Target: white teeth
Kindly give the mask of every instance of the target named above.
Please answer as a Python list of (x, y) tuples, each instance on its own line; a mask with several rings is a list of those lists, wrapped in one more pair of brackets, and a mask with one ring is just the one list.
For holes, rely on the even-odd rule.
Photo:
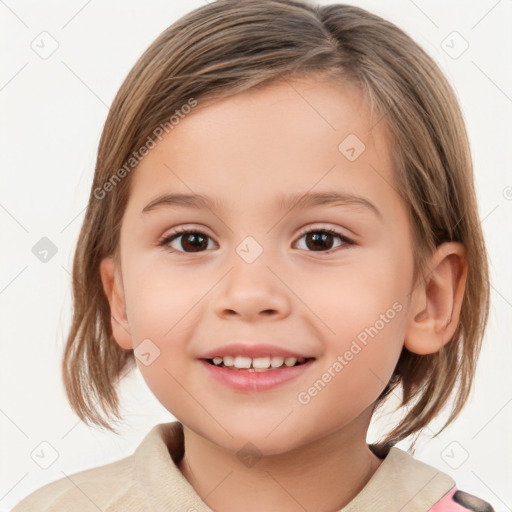
[(236, 356), (234, 360), (234, 365), (236, 368), (247, 369), (251, 367), (251, 361), (252, 361), (250, 357), (238, 356)]
[(271, 369), (279, 368), (283, 366), (290, 367), (307, 361), (304, 357), (294, 358), (296, 357), (289, 357), (285, 358), (280, 356), (269, 357), (271, 356), (252, 358), (245, 356), (225, 356), (223, 357), (217, 356), (212, 359), (213, 364), (217, 366), (233, 367), (239, 369), (249, 369), (249, 371), (265, 371)]
[(275, 368), (275, 367), (279, 367), (283, 365), (284, 361), (284, 359), (285, 358), (276, 356), (271, 358), (271, 366)]
[(258, 369), (268, 369), (270, 365), (270, 357), (262, 357), (260, 358), (255, 358), (252, 360), (252, 364), (253, 368)]

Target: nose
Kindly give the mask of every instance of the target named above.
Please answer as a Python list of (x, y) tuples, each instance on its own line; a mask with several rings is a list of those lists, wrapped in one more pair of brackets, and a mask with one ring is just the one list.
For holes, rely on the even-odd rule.
[(215, 314), (226, 319), (231, 317), (251, 321), (255, 321), (261, 318), (269, 318), (273, 320), (284, 318), (290, 314), (291, 306), (290, 292), (276, 271), (272, 269), (263, 262), (248, 263), (243, 262), (235, 264), (219, 284), (218, 292), (215, 299)]

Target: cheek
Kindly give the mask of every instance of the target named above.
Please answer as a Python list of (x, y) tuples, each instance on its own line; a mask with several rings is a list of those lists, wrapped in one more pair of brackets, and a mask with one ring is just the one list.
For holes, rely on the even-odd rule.
[(197, 273), (175, 264), (169, 263), (162, 254), (157, 258), (152, 258), (145, 261), (143, 258), (133, 259), (126, 263), (133, 265), (127, 271), (128, 280), (125, 285), (127, 294), (127, 312), (130, 326), (134, 334), (140, 339), (153, 337), (163, 340), (176, 335), (186, 323), (187, 318), (201, 299), (208, 291), (211, 276), (202, 279)]
[(165, 275), (164, 269), (154, 266), (142, 271), (132, 277), (129, 308), (129, 321), (134, 342), (136, 359), (140, 373), (153, 394), (167, 410), (171, 411), (177, 418), (189, 413), (193, 404), (185, 400), (184, 384), (188, 390), (187, 377), (189, 352), (190, 348), (187, 342), (195, 325), (194, 307), (198, 302), (197, 291), (182, 282), (178, 281), (178, 273), (174, 271), (175, 279)]
[[(300, 296), (325, 327), (325, 333), (340, 339), (349, 339), (376, 322), (391, 308), (389, 314), (393, 316), (400, 306), (405, 309), (409, 296), (409, 280), (412, 275), (412, 261), (406, 253), (401, 253), (390, 246), (357, 250), (340, 265), (327, 268), (320, 272), (302, 269), (304, 280), (296, 279), (295, 288)], [(392, 309), (395, 302), (399, 305)]]
[[(401, 253), (391, 244), (373, 251), (362, 251), (348, 264), (311, 281), (308, 288), (308, 306), (323, 321), (318, 323), (325, 339), (327, 355), (324, 368), (339, 376), (336, 380), (340, 385), (338, 391), (348, 398), (353, 393), (365, 395), (370, 402), (376, 398), (391, 376), (402, 349), (407, 325), (409, 278), (412, 274), (412, 260), (406, 252)], [(341, 363), (336, 365), (337, 357), (341, 356)]]
[(330, 419), (333, 427), (340, 422), (357, 415), (376, 401), (390, 379), (401, 352), (403, 343), (405, 310), (396, 302), (393, 307), (382, 310), (383, 316), (371, 321), (365, 321), (364, 316), (373, 316), (368, 311), (359, 317), (350, 316), (350, 310), (344, 320), (340, 318), (337, 326), (337, 335), (332, 337), (317, 373), (297, 395), (298, 402), (303, 405), (305, 413), (321, 414), (321, 411), (330, 410)]
[(197, 311), (215, 280), (215, 276), (209, 275), (201, 278), (196, 271), (178, 265), (172, 266), (162, 256), (145, 262), (141, 259), (126, 259), (128, 278), (125, 283), (128, 317), (136, 355), (142, 352), (150, 352), (152, 363), (146, 365), (143, 357), (137, 363), (142, 374), (158, 398), (158, 390), (163, 387), (169, 392), (171, 387), (174, 391), (179, 391), (172, 376), (181, 382), (186, 372), (185, 362), (192, 357), (189, 341), (194, 334), (197, 324)]

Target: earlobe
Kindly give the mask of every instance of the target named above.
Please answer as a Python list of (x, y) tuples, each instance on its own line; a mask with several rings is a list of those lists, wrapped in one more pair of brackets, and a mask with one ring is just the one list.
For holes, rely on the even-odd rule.
[(118, 344), (125, 349), (132, 349), (133, 345), (126, 310), (126, 305), (123, 287), (119, 275), (120, 269), (117, 268), (113, 257), (107, 257), (100, 262), (100, 272), (104, 291), (109, 303), (111, 315), (111, 323), (113, 336)]
[(404, 346), (411, 352), (424, 355), (436, 352), (452, 339), (459, 321), (464, 294), (467, 272), (466, 252), (464, 246), (457, 242), (447, 242), (438, 247), (430, 259), (428, 267), (430, 271), (422, 277), (420, 282), (416, 283), (412, 294), (408, 325), (404, 342)]

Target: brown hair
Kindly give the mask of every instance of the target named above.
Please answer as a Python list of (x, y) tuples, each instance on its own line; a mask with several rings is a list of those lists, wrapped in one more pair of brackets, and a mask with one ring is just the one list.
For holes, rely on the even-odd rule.
[[(123, 350), (112, 337), (110, 307), (102, 287), (99, 266), (103, 258), (118, 255), (120, 227), (129, 192), (131, 173), (115, 174), (149, 138), (154, 131), (192, 98), (202, 101), (219, 99), (278, 80), (314, 74), (356, 85), (364, 92), (378, 123), (383, 121), (392, 135), (394, 165), (399, 191), (407, 206), (415, 239), (415, 276), (428, 274), (425, 261), (441, 242), (460, 241), (466, 248), (468, 271), (459, 324), (451, 341), (435, 354), (418, 355), (403, 349), (393, 377), (374, 405), (380, 406), (397, 386), (402, 386), (402, 404), (410, 410), (384, 440), (393, 444), (422, 430), (447, 404), (452, 391), (457, 390), (445, 428), (458, 415), (469, 396), (488, 315), (489, 301), (488, 267), (485, 244), (478, 216), (470, 151), (463, 119), (453, 90), (433, 60), (411, 38), (393, 24), (360, 8), (337, 4), (320, 6), (298, 0), (220, 0), (190, 12), (165, 30), (142, 55), (124, 81), (113, 102), (100, 141), (93, 183), (74, 258), (73, 269), (74, 314), (63, 357), (62, 368), (67, 398), (80, 418), (114, 431), (109, 420), (120, 418), (117, 382), (135, 366), (133, 350)], [(106, 415), (105, 419), (95, 407), (98, 402)]]

